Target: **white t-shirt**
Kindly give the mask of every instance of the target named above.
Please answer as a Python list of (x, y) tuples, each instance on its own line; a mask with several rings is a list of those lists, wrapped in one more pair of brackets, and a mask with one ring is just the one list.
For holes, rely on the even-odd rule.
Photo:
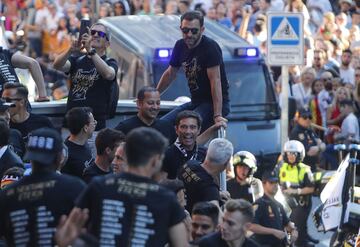
[(304, 87), (302, 83), (298, 83), (294, 85), (293, 84), (292, 89), (293, 97), (295, 98), (297, 105), (297, 107), (298, 109), (303, 108), (306, 106), (307, 107), (311, 99), (311, 87), (310, 87), (306, 90)]
[(351, 83), (354, 87), (355, 85), (355, 73), (354, 69), (350, 67), (346, 70), (345, 70), (340, 67), (340, 75), (341, 79), (345, 82), (343, 83)]
[(359, 140), (359, 127), (358, 120), (354, 114), (352, 113), (350, 113), (343, 121), (341, 127), (341, 135), (345, 137), (347, 137), (352, 136), (355, 140)]

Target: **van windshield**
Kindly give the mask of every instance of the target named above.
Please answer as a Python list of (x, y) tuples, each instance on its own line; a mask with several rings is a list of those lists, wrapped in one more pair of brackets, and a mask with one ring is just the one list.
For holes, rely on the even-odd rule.
[[(242, 64), (232, 62), (226, 64), (226, 72), (230, 87), (229, 90), (232, 117), (241, 118), (247, 117), (256, 119), (261, 118), (261, 119), (278, 117), (279, 113), (278, 105), (276, 101), (274, 89), (272, 88), (271, 83), (265, 76), (263, 65), (259, 64), (258, 62)], [(162, 95), (162, 99), (169, 100), (173, 100), (179, 96), (189, 96), (189, 91), (187, 87), (187, 81), (181, 69), (180, 69), (175, 82), (173, 82), (170, 88)], [(154, 64), (154, 74), (155, 84), (159, 81), (163, 71), (168, 67), (163, 64)]]

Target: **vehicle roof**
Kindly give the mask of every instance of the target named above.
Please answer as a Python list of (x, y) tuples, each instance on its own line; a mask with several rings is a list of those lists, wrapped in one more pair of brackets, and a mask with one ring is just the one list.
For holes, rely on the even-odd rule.
[[(179, 26), (180, 24), (180, 16), (170, 15), (158, 15), (154, 16), (141, 15), (137, 16), (126, 16), (108, 17), (100, 20), (111, 30), (111, 36), (127, 43), (128, 46), (132, 48), (134, 52), (145, 55), (151, 47), (151, 54), (147, 55), (153, 55), (156, 48), (173, 48), (176, 41), (182, 37)], [(244, 40), (240, 36), (221, 25), (209, 19), (205, 18), (205, 35), (217, 41), (222, 49), (224, 57), (232, 56), (235, 48), (242, 47), (251, 47), (251, 45)]]

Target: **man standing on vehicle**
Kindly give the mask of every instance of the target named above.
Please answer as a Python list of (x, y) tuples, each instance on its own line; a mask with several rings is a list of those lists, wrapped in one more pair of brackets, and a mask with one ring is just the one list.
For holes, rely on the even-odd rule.
[(199, 113), (203, 120), (202, 131), (204, 131), (215, 122), (223, 121), (225, 116), (229, 113), (229, 103), (228, 90), (229, 86), (225, 72), (221, 49), (215, 41), (203, 35), (205, 29), (204, 24), (204, 18), (200, 12), (194, 11), (189, 11), (181, 16), (181, 30), (183, 34), (183, 39), (178, 40), (174, 46), (169, 66), (162, 76), (157, 86), (160, 93), (166, 90), (170, 83), (174, 81), (179, 68), (182, 66), (188, 81), (188, 85), (191, 93), (191, 102), (186, 103), (175, 109), (162, 118), (174, 123), (178, 113), (184, 110), (193, 110)]
[[(77, 107), (87, 106), (92, 108), (95, 119), (97, 122), (96, 131), (106, 127), (106, 121), (110, 112), (110, 99), (112, 87), (116, 81), (116, 76), (118, 68), (115, 60), (106, 57), (106, 49), (109, 45), (109, 35), (105, 26), (99, 23), (95, 23), (90, 29), (89, 32), (82, 35), (80, 44), (78, 41), (73, 41), (72, 45), (69, 49), (58, 56), (55, 60), (53, 65), (55, 69), (58, 69), (70, 75), (70, 90), (67, 105), (67, 110)], [(78, 56), (72, 56), (73, 52), (84, 48), (87, 54)]]

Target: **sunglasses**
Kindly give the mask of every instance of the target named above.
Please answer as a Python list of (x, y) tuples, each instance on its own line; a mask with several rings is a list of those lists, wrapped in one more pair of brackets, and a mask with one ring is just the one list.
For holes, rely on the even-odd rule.
[(22, 98), (12, 98), (4, 97), (6, 98), (1, 98), (7, 103), (13, 103), (13, 102), (22, 100)]
[(297, 156), (297, 153), (295, 152), (286, 152), (287, 155), (292, 155)]
[(91, 35), (93, 36), (97, 33), (99, 37), (108, 39), (108, 38), (105, 32), (96, 30), (91, 30)]
[(196, 34), (200, 31), (199, 30), (198, 28), (188, 28), (184, 27), (186, 28), (181, 28), (181, 31), (185, 34), (187, 34), (191, 31), (192, 34)]
[(310, 119), (308, 120), (312, 120), (312, 116), (301, 116), (301, 118), (303, 118), (305, 120)]

